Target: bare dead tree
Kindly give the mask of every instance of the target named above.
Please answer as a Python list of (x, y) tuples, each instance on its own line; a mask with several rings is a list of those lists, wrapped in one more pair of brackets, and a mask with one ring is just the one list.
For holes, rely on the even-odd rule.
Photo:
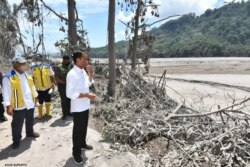
[[(124, 0), (120, 1), (118, 1), (118, 5), (122, 6), (121, 7), (121, 9), (126, 9), (127, 12), (129, 10), (134, 13), (135, 11), (135, 14), (131, 21), (130, 21), (126, 24), (129, 29), (126, 30), (126, 35), (130, 38), (129, 36), (133, 33), (132, 40), (129, 40), (129, 49), (128, 53), (131, 59), (131, 66), (134, 71), (136, 68), (136, 63), (139, 56), (138, 55), (138, 49), (139, 33), (140, 29), (142, 33), (140, 36), (145, 32), (145, 25), (146, 21), (145, 19), (147, 10), (151, 10), (152, 15), (159, 18), (158, 5), (152, 2), (154, 1), (151, 0), (144, 0), (146, 1), (140, 0), (132, 0), (130, 1)], [(152, 38), (150, 37), (150, 39), (154, 39)]]
[(109, 60), (109, 78), (108, 89), (107, 94), (112, 97), (115, 95), (116, 85), (116, 63), (115, 46), (115, 0), (110, 0), (109, 2), (109, 6), (108, 31), (108, 42)]
[[(87, 37), (87, 33), (85, 29), (83, 27), (83, 21), (79, 18), (76, 6), (76, 4), (75, 0), (68, 0), (68, 18), (65, 17), (57, 12), (48, 5), (42, 0), (40, 0), (45, 7), (54, 14), (63, 22), (67, 25), (68, 25), (68, 33), (67, 38), (65, 38), (62, 40), (56, 42), (55, 45), (55, 46), (60, 48), (61, 52), (71, 53), (72, 51), (77, 50), (88, 51), (89, 47), (89, 42)], [(62, 26), (59, 30), (65, 33), (65, 28)]]
[(75, 8), (76, 10), (75, 6), (76, 4), (75, 0), (68, 0), (68, 31), (69, 47), (71, 48), (75, 48), (77, 43), (77, 39), (76, 24), (76, 19)]
[[(22, 38), (18, 24), (15, 15), (11, 12), (10, 7), (7, 2), (8, 1), (3, 0), (1, 2), (0, 0), (1, 11), (0, 23), (1, 22), (0, 32), (1, 40), (0, 38), (2, 56), (14, 57), (15, 52), (13, 48), (16, 46), (17, 43), (22, 42)], [(20, 39), (18, 39), (17, 34), (21, 35), (20, 36)]]

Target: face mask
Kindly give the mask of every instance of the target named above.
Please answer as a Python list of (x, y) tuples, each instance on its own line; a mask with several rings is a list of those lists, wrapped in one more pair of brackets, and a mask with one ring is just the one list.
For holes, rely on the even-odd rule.
[(26, 65), (24, 65), (19, 68), (21, 69), (24, 73), (27, 69)]
[(42, 63), (43, 62), (39, 61), (35, 63), (38, 65), (41, 65)]

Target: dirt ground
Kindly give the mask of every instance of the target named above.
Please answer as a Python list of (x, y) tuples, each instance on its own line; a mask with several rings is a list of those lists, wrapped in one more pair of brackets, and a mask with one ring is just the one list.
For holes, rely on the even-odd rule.
[[(167, 70), (166, 79), (167, 77), (167, 95), (173, 99), (188, 106), (201, 110), (214, 110), (218, 108), (218, 105), (225, 106), (232, 104), (233, 99), (240, 100), (250, 95), (248, 90), (240, 88), (249, 88), (250, 78), (250, 58), (193, 58), (189, 59), (151, 59), (150, 76), (150, 82), (157, 82), (158, 78), (154, 79), (155, 76), (160, 76), (165, 69)], [(72, 144), (72, 118), (68, 118), (65, 122), (61, 120), (61, 115), (60, 102), (58, 96), (55, 96), (53, 106), (53, 119), (48, 119), (44, 118), (40, 121), (35, 120), (34, 129), (41, 134), (41, 137), (35, 140), (25, 138), (25, 128), (23, 128), (23, 137), (20, 149), (16, 150), (11, 150), (11, 117), (8, 116), (9, 121), (0, 124), (0, 166), (13, 166), (15, 165), (33, 167), (33, 166), (40, 167), (46, 166), (51, 167), (58, 166), (71, 167), (76, 166), (73, 161), (71, 154)], [(119, 152), (110, 148), (110, 144), (105, 142), (101, 135), (101, 131), (103, 123), (91, 117), (89, 125), (87, 141), (94, 146), (94, 151), (81, 152), (85, 162), (84, 166), (95, 167), (115, 167), (119, 166), (134, 167), (139, 167), (144, 166), (145, 158), (135, 151), (129, 152)], [(170, 150), (175, 148), (167, 148), (168, 142), (161, 138), (157, 138), (144, 145), (152, 159), (162, 157)], [(200, 82), (191, 82), (195, 80)]]
[[(59, 102), (59, 97), (55, 95), (52, 110), (53, 117), (49, 119), (44, 116), (41, 120), (35, 119), (34, 128), (35, 131), (40, 133), (40, 137), (36, 139), (28, 138), (25, 137), (25, 125), (23, 128), (22, 135), (23, 137), (20, 143), (20, 148), (16, 150), (12, 150), (11, 121), (11, 117), (7, 116), (9, 120), (6, 122), (0, 124), (0, 166), (14, 166), (37, 167), (54, 167), (58, 166), (62, 167), (86, 166), (90, 167), (131, 166), (143, 166), (143, 161), (134, 154), (130, 152), (120, 152), (110, 149), (110, 144), (105, 142), (101, 135), (102, 134), (94, 129), (101, 130), (101, 124), (98, 126), (94, 118), (90, 118), (87, 139), (87, 143), (93, 146), (95, 148), (90, 151), (82, 151), (82, 156), (85, 162), (83, 165), (76, 165), (72, 157), (72, 130), (73, 126), (72, 117), (68, 117), (66, 121), (61, 120), (62, 115)], [(35, 116), (38, 115), (36, 111)]]
[(164, 70), (167, 70), (167, 74), (231, 74), (229, 75), (236, 74), (250, 74), (250, 58), (236, 58), (233, 57), (229, 58), (175, 58), (163, 59), (159, 58), (159, 59), (155, 58), (150, 60), (150, 74), (162, 74)]
[(197, 107), (203, 106), (208, 109), (209, 109), (218, 105), (223, 106), (230, 105), (233, 101), (233, 99), (240, 100), (244, 98), (249, 96), (250, 88), (250, 58), (189, 58), (191, 59), (183, 58), (177, 59), (153, 59), (151, 64), (150, 73), (150, 79), (152, 83), (155, 79), (155, 83), (159, 78), (155, 78), (162, 75), (163, 71), (166, 70), (166, 79), (167, 77), (166, 87), (168, 96), (169, 96), (175, 100), (186, 104), (190, 106)]

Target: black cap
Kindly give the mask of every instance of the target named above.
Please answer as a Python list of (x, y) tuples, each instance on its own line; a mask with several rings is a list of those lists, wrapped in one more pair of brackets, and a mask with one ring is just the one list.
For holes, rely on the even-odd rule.
[(65, 60), (70, 59), (70, 56), (66, 55), (63, 55), (63, 59)]
[(42, 61), (44, 58), (44, 56), (40, 54), (36, 54), (35, 56), (34, 54), (34, 59), (40, 61)]

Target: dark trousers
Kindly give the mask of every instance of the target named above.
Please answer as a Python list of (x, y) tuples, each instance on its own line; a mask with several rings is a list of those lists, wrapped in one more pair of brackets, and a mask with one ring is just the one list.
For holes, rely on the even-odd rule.
[(12, 130), (12, 134), (13, 142), (20, 142), (22, 135), (21, 134), (24, 121), (25, 118), (26, 134), (27, 135), (32, 135), (34, 132), (33, 128), (34, 120), (34, 108), (28, 110), (27, 109), (19, 110), (14, 110), (13, 113), (13, 119), (11, 124)]
[(44, 102), (48, 102), (46, 103), (51, 102), (51, 94), (48, 93), (50, 89), (48, 89), (44, 91), (38, 91), (40, 90), (37, 91), (38, 95), (38, 97), (37, 97), (39, 101), (39, 104), (43, 104)]
[(81, 154), (81, 148), (86, 145), (86, 137), (88, 124), (89, 110), (85, 110), (87, 111), (79, 112), (74, 112), (73, 115), (73, 124), (74, 122), (73, 129), (73, 138), (72, 136), (73, 142), (73, 155), (76, 156), (80, 156)]
[(61, 104), (63, 115), (64, 116), (66, 116), (70, 114), (70, 104), (71, 102), (69, 98), (67, 98), (66, 93), (66, 84), (58, 84), (58, 89), (61, 100)]
[(3, 97), (1, 92), (0, 94), (0, 118), (4, 116), (4, 111), (5, 111), (4, 107), (2, 103), (3, 101)]

